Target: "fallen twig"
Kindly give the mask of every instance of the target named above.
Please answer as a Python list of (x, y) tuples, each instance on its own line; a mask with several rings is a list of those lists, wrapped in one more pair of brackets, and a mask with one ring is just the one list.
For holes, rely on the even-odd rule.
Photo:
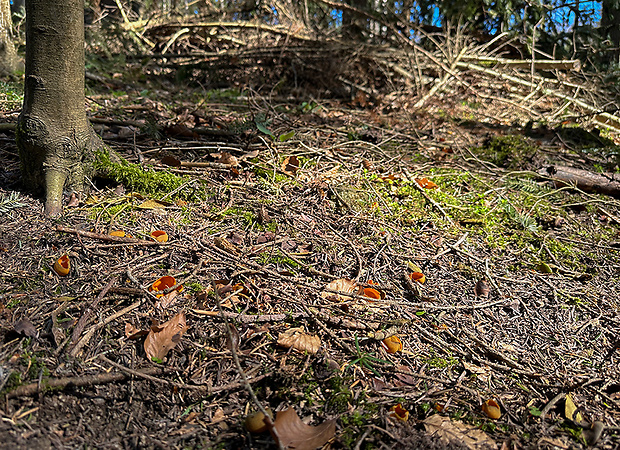
[(82, 338), (73, 348), (70, 353), (71, 357), (76, 357), (80, 352), (83, 347), (87, 344), (95, 333), (97, 331), (109, 323), (127, 313), (138, 307), (142, 304), (142, 300), (140, 300), (110, 316), (103, 321), (96, 324), (92, 327), (89, 330)]
[(116, 281), (116, 277), (112, 277), (94, 300), (87, 307), (78, 321), (74, 329), (70, 342), (68, 350), (71, 350), (77, 345), (79, 336), (81, 335), (88, 322), (94, 313), (99, 303), (105, 296), (108, 292), (112, 286), (112, 284)]
[[(35, 395), (46, 390), (53, 389), (65, 389), (71, 387), (79, 387), (92, 386), (111, 383), (123, 380), (131, 376), (125, 373), (103, 373), (94, 375), (84, 375), (76, 377), (68, 377), (48, 379), (44, 380), (40, 383), (38, 382), (20, 386), (6, 394), (7, 398), (15, 398)], [(153, 367), (139, 370), (140, 373), (150, 375), (161, 373), (162, 369), (157, 367)]]
[(105, 241), (130, 244), (147, 245), (151, 246), (156, 245), (165, 245), (157, 241), (151, 241), (133, 238), (113, 236), (107, 234), (92, 232), (85, 231), (67, 227), (60, 225), (56, 225), (56, 231), (63, 232)]

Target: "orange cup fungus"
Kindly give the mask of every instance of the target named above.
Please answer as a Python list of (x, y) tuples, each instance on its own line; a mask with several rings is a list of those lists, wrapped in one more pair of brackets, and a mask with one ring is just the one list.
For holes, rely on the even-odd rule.
[[(171, 276), (163, 276), (154, 282), (149, 289), (152, 293), (153, 291), (157, 297), (161, 297), (163, 294), (162, 292), (166, 290), (175, 286), (176, 282), (175, 278)], [(184, 286), (180, 285), (175, 289), (179, 292), (183, 291), (183, 287)]]
[(403, 350), (403, 346), (402, 342), (398, 336), (394, 335), (381, 341), (383, 347), (387, 353), (395, 353)]
[(65, 254), (59, 258), (55, 263), (53, 267), (54, 271), (60, 276), (67, 276), (70, 270), (70, 262), (69, 258), (67, 254)]
[(161, 243), (163, 243), (167, 242), (169, 238), (168, 234), (164, 231), (160, 230), (155, 230), (157, 231), (153, 231), (150, 235), (153, 239)]

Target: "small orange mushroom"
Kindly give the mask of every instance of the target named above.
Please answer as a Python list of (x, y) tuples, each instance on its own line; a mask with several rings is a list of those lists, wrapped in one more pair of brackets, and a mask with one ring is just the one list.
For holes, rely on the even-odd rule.
[(388, 416), (395, 419), (403, 421), (407, 421), (409, 417), (409, 411), (402, 407), (403, 406), (399, 403), (391, 407)]
[(387, 353), (395, 353), (403, 350), (403, 346), (402, 342), (398, 336), (394, 335), (381, 341), (383, 347)]
[(409, 274), (409, 277), (412, 281), (422, 283), (420, 284), (424, 284), (426, 280), (426, 278), (424, 274), (420, 272), (413, 272)]
[(501, 410), (497, 402), (493, 399), (489, 399), (483, 403), (482, 408), (483, 412), (491, 419), (496, 420), (501, 417)]
[[(174, 277), (170, 276), (163, 276), (154, 282), (149, 289), (152, 293), (153, 291), (157, 297), (164, 296), (162, 292), (176, 285), (176, 281)], [(180, 285), (175, 289), (179, 292), (183, 291), (183, 287), (184, 286)]]
[(150, 236), (157, 241), (161, 243), (163, 243), (167, 242), (169, 238), (168, 234), (164, 231), (160, 230), (156, 230), (151, 233)]
[(67, 276), (70, 271), (70, 260), (67, 254), (65, 254), (59, 258), (55, 263), (53, 267), (54, 271), (60, 276)]

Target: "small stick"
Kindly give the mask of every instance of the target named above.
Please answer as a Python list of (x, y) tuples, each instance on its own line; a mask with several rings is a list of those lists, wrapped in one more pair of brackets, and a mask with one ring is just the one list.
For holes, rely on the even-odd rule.
[[(20, 386), (6, 394), (7, 398), (15, 398), (36, 395), (44, 389), (64, 389), (71, 386), (76, 387), (82, 387), (98, 385), (116, 382), (126, 379), (129, 375), (125, 373), (104, 373), (93, 375), (83, 375), (76, 377), (67, 377), (56, 379), (51, 379), (45, 380), (41, 383), (37, 382)], [(160, 373), (161, 369), (157, 367), (153, 367), (140, 370), (139, 372), (147, 375)]]
[(105, 319), (103, 322), (98, 323), (92, 327), (72, 349), (70, 355), (73, 357), (77, 356), (81, 350), (90, 340), (97, 330), (98, 330), (119, 317), (129, 312), (138, 307), (142, 304), (142, 300), (135, 302), (131, 305)]
[[(268, 426), (269, 430), (278, 439), (275, 439), (279, 449), (284, 450), (283, 446), (276, 430), (274, 424), (269, 415), (258, 399), (242, 367), (234, 345), (230, 345), (231, 354), (236, 367), (245, 387), (255, 404), (263, 415), (265, 424)], [(229, 342), (234, 342), (232, 330), (227, 318), (224, 314), (223, 308), (221, 304), (221, 299), (216, 284), (212, 277), (209, 278), (213, 287), (217, 303), (218, 309), (221, 314), (224, 321)]]
[(67, 227), (60, 225), (56, 225), (56, 231), (68, 233), (73, 234), (80, 236), (111, 242), (130, 244), (146, 245), (150, 246), (157, 245), (164, 245), (157, 241), (151, 241), (133, 238), (113, 236), (107, 234), (92, 232), (85, 231)]
[(81, 335), (88, 322), (94, 313), (99, 303), (105, 296), (108, 292), (112, 286), (112, 284), (116, 281), (116, 277), (112, 277), (98, 295), (90, 304), (84, 311), (84, 312), (78, 321), (74, 329), (70, 343), (70, 350), (77, 344), (79, 336)]

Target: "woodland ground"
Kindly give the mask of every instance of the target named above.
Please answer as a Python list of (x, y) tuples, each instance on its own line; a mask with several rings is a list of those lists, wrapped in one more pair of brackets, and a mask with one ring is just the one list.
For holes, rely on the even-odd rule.
[[(271, 436), (248, 434), (242, 421), (255, 408), (232, 357), (231, 346), (262, 405), (275, 411), (292, 407), (313, 426), (335, 417), (337, 430), (326, 448), (583, 448), (589, 443), (608, 450), (620, 447), (620, 354), (619, 345), (620, 202), (615, 198), (555, 184), (537, 171), (554, 163), (597, 172), (619, 168), (614, 132), (599, 132), (557, 113), (555, 122), (539, 120), (562, 107), (542, 94), (520, 105), (508, 100), (511, 87), (464, 74), (466, 82), (438, 91), (417, 108), (410, 90), (382, 87), (377, 97), (359, 91), (351, 97), (324, 94), (330, 72), (299, 88), (290, 78), (266, 93), (235, 87), (205, 89), (153, 62), (145, 66), (135, 63), (108, 72), (108, 78), (89, 75), (88, 114), (107, 144), (133, 165), (107, 165), (90, 194), (55, 221), (42, 216), (42, 201), (19, 187), (19, 164), (12, 130), (0, 133), (0, 325), (0, 387), (6, 399), (0, 406), (2, 444), (12, 448), (274, 448)], [(164, 322), (184, 310), (189, 328), (166, 357), (154, 363), (145, 355), (143, 335), (131, 340), (128, 325), (147, 331), (155, 320)], [(372, 280), (383, 299), (352, 295), (329, 300), (325, 285), (341, 277), (366, 285)], [(318, 352), (301, 352), (276, 344), (281, 332), (299, 326), (321, 339)], [(165, 304), (147, 291), (154, 281), (169, 274), (185, 289)], [(402, 351), (388, 354), (380, 341), (393, 333), (404, 343)], [(70, 273), (62, 278), (53, 271), (55, 261), (66, 253), (71, 261)], [(19, 91), (2, 116), (5, 123), (14, 122), (19, 111)], [(489, 398), (498, 402), (502, 417), (493, 421), (481, 408)], [(165, 230), (170, 240), (156, 245), (148, 236), (153, 230)], [(141, 240), (123, 242), (108, 235), (116, 229)], [(397, 420), (389, 411), (400, 402), (409, 419)], [(231, 342), (217, 302), (233, 325)], [(411, 281), (410, 274), (419, 270), (427, 277), (424, 284)], [(423, 188), (415, 179), (430, 179), (438, 188)], [(438, 432), (432, 423), (438, 416), (447, 419)], [(485, 279), (489, 292), (474, 287)]]

